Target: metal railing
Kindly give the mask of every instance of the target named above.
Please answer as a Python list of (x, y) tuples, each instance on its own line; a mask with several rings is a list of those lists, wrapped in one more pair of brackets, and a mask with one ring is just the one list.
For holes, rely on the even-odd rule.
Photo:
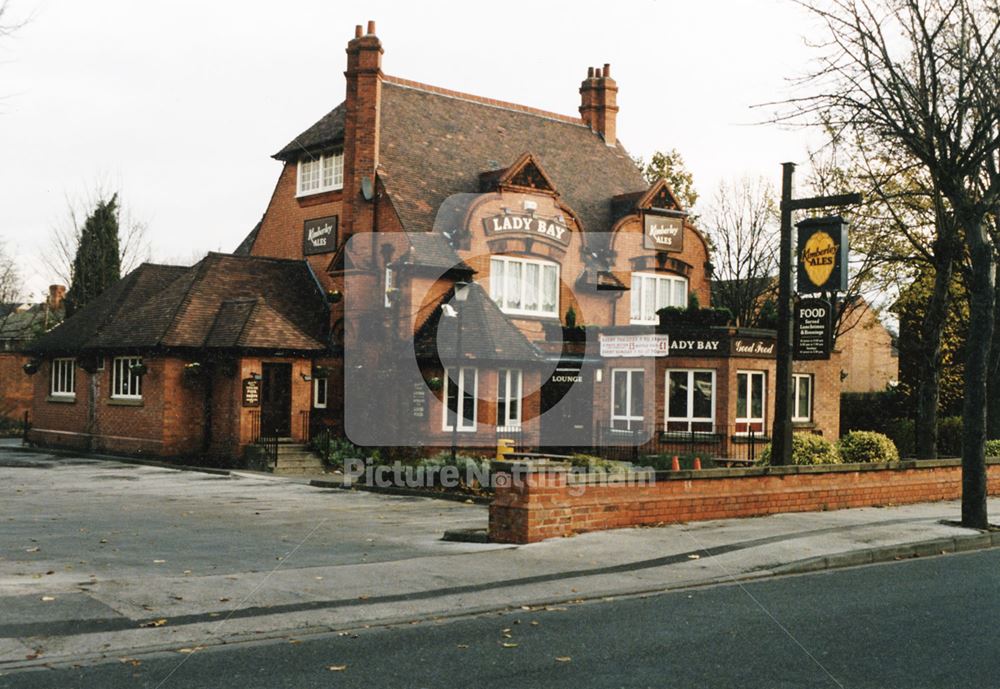
[(304, 442), (308, 443), (311, 437), (310, 416), (310, 410), (301, 410), (299, 413), (299, 429), (300, 433), (299, 436), (302, 440)]
[(762, 452), (771, 440), (766, 433), (743, 424), (709, 430), (677, 430), (652, 432), (647, 426), (633, 424), (630, 428), (599, 427), (593, 453), (611, 460), (640, 462), (646, 459), (666, 459), (675, 457), (688, 460), (699, 459), (703, 467), (714, 466), (740, 466), (751, 465), (759, 461)]
[(278, 453), (278, 437), (276, 433), (272, 432), (265, 432), (262, 425), (261, 409), (253, 409), (250, 411), (251, 429), (251, 442), (261, 448), (264, 462), (266, 467), (272, 467), (276, 465)]

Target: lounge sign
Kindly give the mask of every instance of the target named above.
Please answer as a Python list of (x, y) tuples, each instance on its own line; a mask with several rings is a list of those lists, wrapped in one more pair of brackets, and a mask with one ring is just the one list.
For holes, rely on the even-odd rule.
[(804, 294), (827, 292), (846, 291), (848, 286), (848, 223), (839, 216), (809, 219), (798, 223), (798, 259), (797, 292)]
[(487, 236), (505, 235), (510, 234), (536, 236), (552, 240), (563, 245), (568, 245), (570, 240), (570, 232), (568, 226), (554, 218), (543, 218), (532, 214), (520, 213), (503, 213), (482, 219)]
[(303, 246), (303, 255), (312, 255), (333, 252), (337, 247), (338, 215), (304, 221)]
[(666, 251), (679, 252), (683, 250), (684, 216), (661, 215), (645, 212), (643, 216), (644, 228), (644, 248), (660, 251)]

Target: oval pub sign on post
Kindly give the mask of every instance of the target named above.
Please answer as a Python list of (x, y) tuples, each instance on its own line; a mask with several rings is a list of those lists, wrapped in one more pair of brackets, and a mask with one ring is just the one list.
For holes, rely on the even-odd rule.
[(798, 257), (797, 292), (801, 294), (846, 291), (848, 286), (848, 224), (841, 216), (827, 216), (829, 217), (805, 219), (797, 224), (797, 251)]

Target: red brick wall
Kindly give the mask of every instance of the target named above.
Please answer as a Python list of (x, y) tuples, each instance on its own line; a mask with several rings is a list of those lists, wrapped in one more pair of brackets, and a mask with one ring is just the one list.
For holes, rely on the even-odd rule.
[(23, 367), (29, 360), (27, 356), (13, 352), (2, 352), (0, 356), (0, 418), (23, 419), (24, 412), (30, 410), (33, 394), (33, 379), (24, 372)]
[[(956, 461), (908, 462), (897, 468), (846, 466), (828, 467), (778, 467), (737, 470), (709, 470), (702, 472), (679, 472), (668, 478), (663, 474), (651, 485), (588, 484), (580, 477), (568, 475), (565, 471), (548, 469), (520, 474), (515, 480), (499, 481), (490, 508), (489, 527), (490, 539), (497, 542), (526, 543), (585, 532), (643, 525), (757, 516), (777, 513), (812, 511), (957, 499), (961, 496), (961, 465)], [(1000, 495), (1000, 463), (988, 466), (989, 495)], [(499, 465), (508, 478), (520, 465)]]

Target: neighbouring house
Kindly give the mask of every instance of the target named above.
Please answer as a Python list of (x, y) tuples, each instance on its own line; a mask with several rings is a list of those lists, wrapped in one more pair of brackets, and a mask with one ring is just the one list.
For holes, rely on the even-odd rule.
[(837, 339), (837, 347), (841, 352), (841, 391), (847, 393), (879, 392), (895, 386), (899, 380), (899, 356), (895, 338), (866, 300), (860, 299), (842, 318), (843, 330)]
[(6, 424), (23, 422), (25, 413), (30, 410), (32, 398), (32, 382), (25, 374), (24, 368), (32, 359), (21, 351), (29, 345), (32, 339), (56, 326), (64, 317), (63, 299), (67, 288), (62, 285), (50, 285), (46, 301), (39, 303), (22, 303), (0, 304), (0, 422)]
[[(382, 70), (383, 47), (371, 22), (348, 43), (344, 99), (274, 155), (282, 167), (264, 215), (233, 256), (211, 255), (193, 268), (144, 266), (32, 347), (41, 362), (34, 389), (35, 441), (169, 455), (207, 451), (239, 457), (249, 445), (277, 436), (304, 439), (326, 429), (362, 445), (491, 448), (505, 435), (524, 447), (597, 448), (625, 444), (650, 450), (736, 452), (750, 439), (766, 439), (774, 415), (775, 332), (732, 327), (710, 309), (709, 246), (665, 182), (647, 183), (617, 136), (617, 87), (609, 65), (589, 69), (580, 87), (579, 115), (563, 115), (385, 75)], [(839, 430), (840, 357), (795, 363), (793, 407), (798, 428), (836, 438)], [(692, 294), (705, 309), (686, 311)]]

